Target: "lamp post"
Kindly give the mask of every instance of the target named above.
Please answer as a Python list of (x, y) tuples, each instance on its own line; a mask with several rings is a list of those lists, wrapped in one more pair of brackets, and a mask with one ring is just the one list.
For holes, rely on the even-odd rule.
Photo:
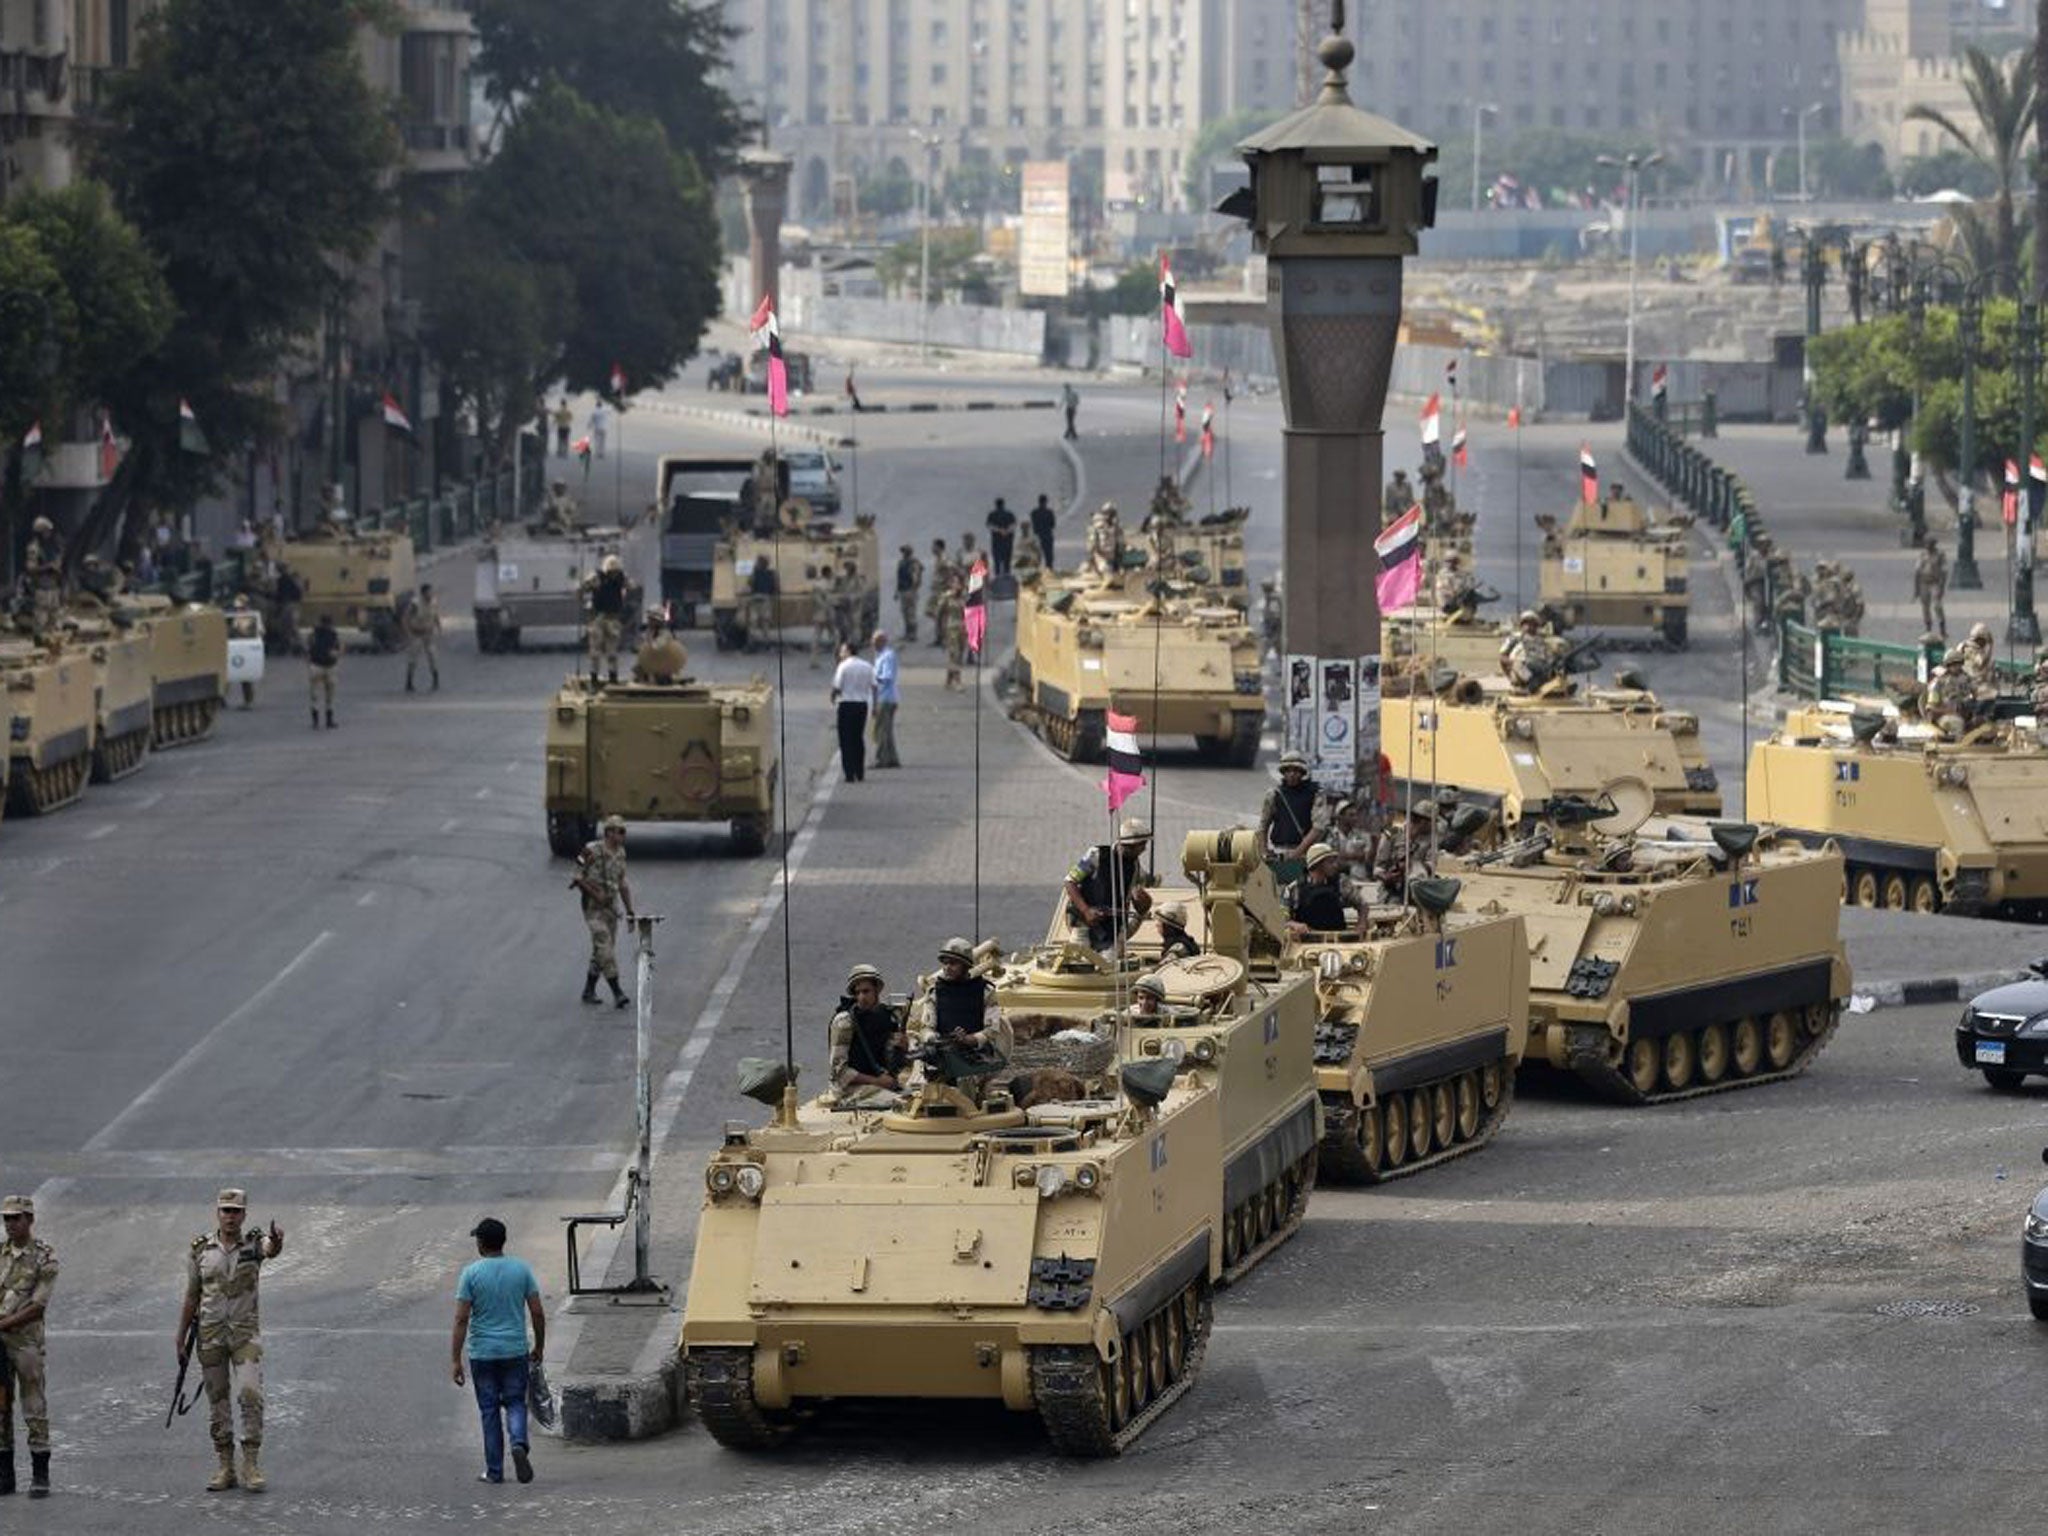
[(919, 359), (921, 364), (928, 360), (928, 336), (930, 251), (929, 246), (930, 226), (929, 209), (931, 181), (940, 142), (940, 137), (911, 127), (909, 135), (924, 151), (924, 173), (919, 182), (920, 260), (919, 287)]
[[(1907, 457), (1902, 500), (1909, 524), (1902, 538), (1908, 547), (1918, 547), (1926, 538), (1924, 488), (1917, 452), (1906, 449), (1902, 440), (1900, 453)], [(1912, 345), (1914, 377), (1910, 421), (1916, 428), (1920, 406), (1919, 351), (1924, 332), (1928, 285), (1924, 272), (1915, 272), (1912, 278), (1907, 308)]]
[(2037, 301), (2024, 297), (2019, 304), (2018, 325), (2021, 380), (2021, 411), (2020, 458), (2025, 484), (2019, 507), (2012, 590), (2012, 604), (2006, 639), (2014, 645), (2034, 646), (2040, 644), (2041, 634), (2034, 604), (2033, 577), (2033, 502), (2031, 465), (2035, 446), (2037, 381), (2041, 362), (2040, 308)]
[(1471, 210), (1475, 213), (1479, 212), (1481, 207), (1483, 128), (1484, 118), (1489, 114), (1498, 115), (1500, 109), (1496, 103), (1475, 103), (1473, 109), (1473, 156), (1471, 186)]
[(1604, 155), (1596, 157), (1597, 163), (1626, 170), (1626, 201), (1628, 232), (1628, 289), (1625, 338), (1624, 408), (1632, 406), (1635, 400), (1637, 284), (1639, 177), (1641, 170), (1660, 164), (1664, 158), (1661, 151), (1644, 156), (1632, 153), (1619, 158)]
[(1981, 298), (1974, 280), (1966, 289), (1958, 312), (1958, 335), (1963, 354), (1963, 397), (1960, 430), (1959, 497), (1957, 554), (1951, 578), (1957, 589), (1978, 590), (1983, 586), (1974, 551), (1975, 514), (1974, 483), (1976, 468), (1975, 439), (1975, 369), (1981, 322)]
[(1797, 112), (1798, 166), (1798, 197), (1803, 204), (1809, 200), (1807, 172), (1807, 144), (1806, 123), (1808, 118), (1824, 111), (1825, 103), (1815, 102)]
[(1807, 422), (1806, 452), (1811, 455), (1826, 454), (1826, 414), (1818, 400), (1812, 357), (1813, 343), (1819, 338), (1821, 325), (1821, 298), (1826, 276), (1824, 244), (1817, 231), (1808, 228), (1801, 265), (1806, 297), (1806, 342), (1803, 359), (1803, 377)]

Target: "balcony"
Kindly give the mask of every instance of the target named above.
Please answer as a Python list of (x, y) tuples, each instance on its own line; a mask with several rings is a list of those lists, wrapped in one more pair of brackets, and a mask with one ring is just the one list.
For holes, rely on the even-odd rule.
[(421, 174), (446, 174), (466, 171), (472, 165), (472, 136), (469, 124), (416, 120), (401, 122), (400, 128), (407, 155), (407, 170)]

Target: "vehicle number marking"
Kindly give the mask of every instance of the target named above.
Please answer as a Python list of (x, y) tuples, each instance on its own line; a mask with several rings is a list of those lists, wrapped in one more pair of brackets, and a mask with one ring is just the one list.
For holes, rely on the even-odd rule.
[(1975, 1045), (1975, 1059), (1978, 1063), (1997, 1065), (2003, 1064), (2006, 1059), (2006, 1044), (2000, 1041), (1978, 1041)]

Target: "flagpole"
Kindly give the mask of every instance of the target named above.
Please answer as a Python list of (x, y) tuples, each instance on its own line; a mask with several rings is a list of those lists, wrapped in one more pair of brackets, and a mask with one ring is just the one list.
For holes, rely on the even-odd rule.
[[(781, 583), (785, 566), (781, 542), (779, 439), (772, 387), (775, 348), (771, 348), (768, 362), (771, 397), (769, 404), (771, 535), (777, 574), (777, 593), (774, 601), (778, 754), (778, 762), (787, 763), (787, 696), (784, 646), (782, 642)], [(792, 839), (789, 818), (789, 773), (776, 774), (782, 835), (778, 839), (782, 883), (781, 920), (784, 970), (785, 1040), (785, 1064), (792, 1086), (795, 1082), (792, 913), (793, 893), (791, 888), (789, 846)], [(770, 307), (768, 314), (771, 326), (777, 326), (778, 333), (770, 338), (779, 342), (779, 325)], [(765, 294), (761, 307), (769, 306)]]
[[(982, 930), (980, 919), (982, 824), (981, 715), (983, 654), (986, 643), (986, 613), (984, 609), (982, 645), (975, 648), (974, 655), (975, 678), (973, 708), (974, 807), (973, 858), (973, 932), (976, 946), (981, 942)], [(986, 604), (986, 586), (982, 597)]]
[(1524, 368), (1523, 361), (1518, 357), (1516, 371), (1516, 401), (1514, 411), (1515, 463), (1514, 486), (1515, 566), (1514, 572), (1515, 594), (1515, 605), (1518, 615), (1523, 606), (1523, 511), (1522, 502), (1523, 402)]
[(1225, 484), (1225, 507), (1234, 505), (1231, 476), (1231, 446), (1232, 436), (1230, 424), (1230, 415), (1233, 396), (1229, 384), (1228, 370), (1226, 368), (1224, 383), (1224, 432), (1223, 453)]

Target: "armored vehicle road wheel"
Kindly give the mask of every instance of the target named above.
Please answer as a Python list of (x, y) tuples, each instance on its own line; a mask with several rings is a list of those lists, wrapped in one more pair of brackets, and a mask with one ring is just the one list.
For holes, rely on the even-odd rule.
[(1387, 1170), (1397, 1169), (1406, 1162), (1408, 1151), (1407, 1119), (1405, 1102), (1398, 1094), (1389, 1098), (1384, 1105), (1384, 1155), (1382, 1161)]
[(91, 768), (91, 781), (95, 783), (113, 782), (137, 771), (146, 763), (150, 748), (150, 731), (146, 728), (101, 741), (95, 748)]
[(768, 828), (767, 817), (758, 815), (736, 817), (731, 824), (731, 837), (734, 850), (739, 855), (748, 857), (757, 856), (765, 852), (767, 846)]
[(1994, 1090), (2007, 1093), (2016, 1092), (2022, 1088), (2026, 1074), (2017, 1070), (1998, 1068), (1983, 1068), (1983, 1075), (1988, 1085)]
[(1793, 1014), (1788, 1011), (1781, 1010), (1771, 1014), (1765, 1024), (1764, 1035), (1765, 1055), (1772, 1071), (1782, 1071), (1789, 1065), (1797, 1050), (1798, 1026)]
[(1729, 1033), (1726, 1025), (1718, 1022), (1703, 1027), (1699, 1032), (1696, 1047), (1697, 1069), (1700, 1080), (1706, 1083), (1718, 1083), (1726, 1077), (1730, 1063)]
[(1206, 1280), (1200, 1278), (1168, 1299), (1119, 1340), (1116, 1360), (1104, 1363), (1090, 1346), (1035, 1346), (1030, 1351), (1030, 1373), (1034, 1399), (1053, 1449), (1070, 1456), (1099, 1457), (1118, 1455), (1191, 1386), (1199, 1371), (1211, 1327), (1212, 1309)]
[(1912, 911), (1925, 915), (1937, 914), (1941, 905), (1938, 887), (1931, 877), (1922, 876), (1913, 879), (1909, 904)]
[(1852, 896), (1855, 906), (1867, 909), (1875, 909), (1879, 906), (1880, 884), (1878, 872), (1869, 866), (1857, 866), (1851, 877)]
[(1375, 1104), (1365, 1106), (1360, 1110), (1357, 1123), (1356, 1143), (1361, 1170), (1367, 1176), (1377, 1175), (1385, 1162), (1385, 1127), (1381, 1107)]
[(1452, 1146), (1457, 1122), (1455, 1097), (1451, 1084), (1447, 1082), (1437, 1082), (1430, 1091), (1432, 1141), (1437, 1148), (1444, 1149)]
[(1481, 1069), (1479, 1084), (1482, 1106), (1490, 1114), (1501, 1102), (1507, 1090), (1510, 1080), (1502, 1062), (1491, 1062)]
[(1460, 1075), (1455, 1084), (1456, 1116), (1456, 1129), (1459, 1141), (1469, 1141), (1476, 1135), (1481, 1121), (1480, 1090), (1477, 1073), (1470, 1071)]
[(1735, 1072), (1740, 1078), (1752, 1075), (1758, 1070), (1763, 1054), (1763, 1032), (1756, 1018), (1745, 1015), (1734, 1023), (1730, 1039), (1730, 1057)]
[(1661, 627), (1663, 636), (1668, 645), (1675, 649), (1684, 649), (1687, 643), (1687, 611), (1683, 609), (1667, 610), (1663, 613)]
[(1681, 1090), (1691, 1085), (1696, 1064), (1693, 1037), (1685, 1031), (1677, 1031), (1665, 1038), (1662, 1050), (1662, 1074), (1665, 1085), (1674, 1091)]
[(1075, 723), (1073, 747), (1069, 758), (1078, 763), (1095, 763), (1103, 760), (1106, 740), (1106, 719), (1103, 711), (1082, 710)]
[(46, 814), (68, 805), (80, 798), (88, 781), (91, 765), (91, 754), (85, 753), (59, 763), (37, 768), (16, 768), (12, 791), (12, 804), (17, 811), (35, 815)]
[(1427, 1157), (1432, 1147), (1432, 1110), (1429, 1092), (1425, 1090), (1414, 1090), (1407, 1095), (1408, 1130), (1412, 1156), (1418, 1160)]
[(685, 1384), (688, 1399), (699, 1419), (721, 1445), (738, 1450), (762, 1450), (776, 1448), (800, 1425), (798, 1415), (763, 1409), (755, 1399), (752, 1349), (736, 1348), (691, 1349), (684, 1357)]
[(1882, 878), (1882, 904), (1885, 909), (1893, 911), (1902, 911), (1908, 908), (1908, 883), (1906, 877), (1899, 873), (1889, 873)]
[(1639, 1095), (1648, 1095), (1656, 1090), (1662, 1070), (1662, 1054), (1656, 1042), (1648, 1039), (1635, 1039), (1628, 1045), (1625, 1061), (1628, 1080)]

